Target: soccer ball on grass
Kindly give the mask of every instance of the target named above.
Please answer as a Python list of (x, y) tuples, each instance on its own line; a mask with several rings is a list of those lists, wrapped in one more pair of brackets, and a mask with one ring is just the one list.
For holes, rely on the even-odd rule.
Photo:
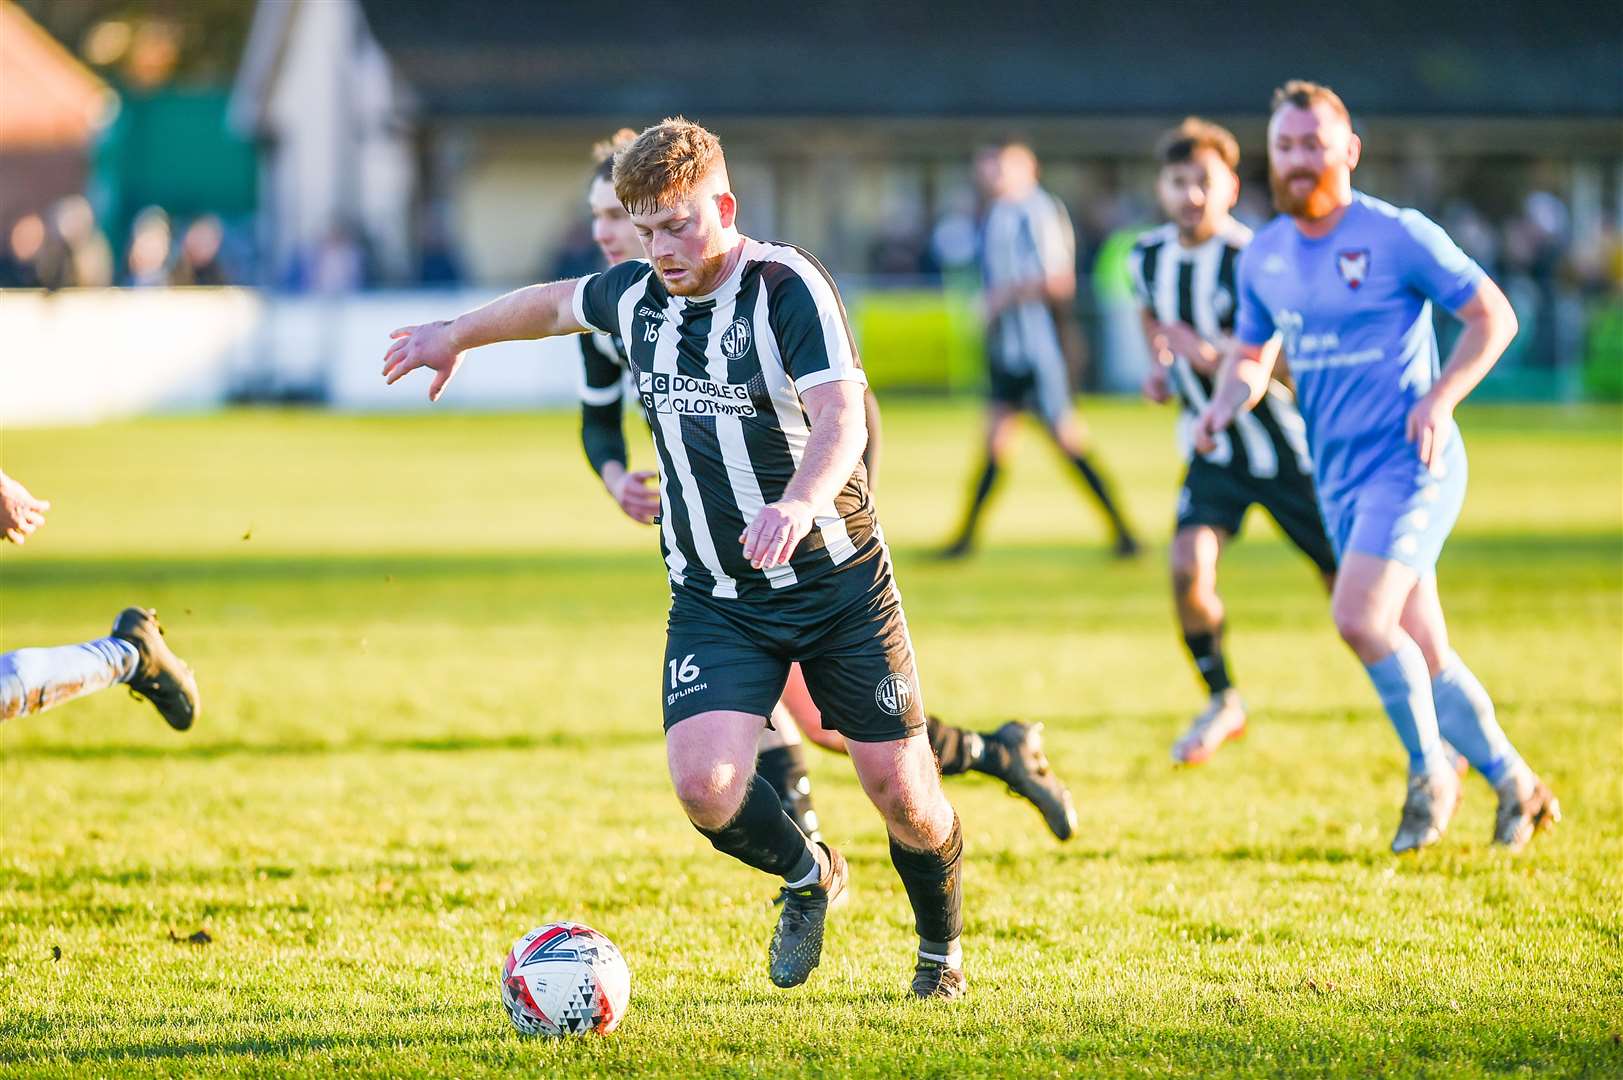
[(502, 964), (500, 985), (503, 1006), (514, 1027), (523, 1035), (561, 1036), (612, 1032), (623, 1017), (629, 1002), (630, 973), (620, 952), (604, 935), (580, 923), (559, 922), (546, 924), (527, 933), (515, 943)]

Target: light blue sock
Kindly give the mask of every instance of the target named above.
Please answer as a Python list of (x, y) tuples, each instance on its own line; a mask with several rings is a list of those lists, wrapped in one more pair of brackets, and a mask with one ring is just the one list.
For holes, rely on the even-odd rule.
[(1419, 647), (1405, 636), (1404, 643), (1391, 654), (1366, 668), (1392, 724), (1408, 755), (1411, 774), (1446, 769), (1427, 665)]
[(0, 720), (7, 720), (39, 712), (77, 697), (127, 681), (134, 673), (139, 655), (135, 647), (122, 639), (107, 637), (80, 644), (50, 648), (31, 648), (0, 654)]
[(1490, 784), (1496, 785), (1521, 761), (1519, 756), (1497, 722), (1493, 703), (1484, 687), (1456, 655), (1432, 683), (1432, 693), (1440, 732)]

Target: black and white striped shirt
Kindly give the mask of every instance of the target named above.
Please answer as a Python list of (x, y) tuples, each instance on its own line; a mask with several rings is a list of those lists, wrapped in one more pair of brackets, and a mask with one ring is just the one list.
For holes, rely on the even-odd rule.
[[(981, 235), (981, 266), (983, 283), (987, 290), (1075, 270), (1075, 233), (1063, 203), (1039, 186), (1020, 199), (996, 199), (988, 209)], [(1051, 369), (1064, 378), (1065, 359), (1053, 312), (1045, 301), (1031, 300), (1010, 307), (1001, 313), (989, 330), (989, 361), (1012, 373), (1045, 373)]]
[(779, 500), (803, 457), (810, 430), (800, 393), (831, 381), (866, 382), (836, 285), (815, 258), (794, 246), (747, 240), (735, 270), (715, 292), (703, 297), (671, 297), (647, 262), (627, 262), (582, 280), (574, 297), (574, 313), (580, 324), (620, 337), (643, 410), (651, 421), (660, 464), (661, 544), (673, 586), (700, 589), (720, 598), (758, 598), (825, 574), (877, 540), (865, 471), (860, 464), (833, 501), (814, 509), (814, 527), (786, 566), (756, 570), (744, 559), (738, 537), (764, 505)]
[[(1140, 303), (1161, 323), (1185, 322), (1212, 343), (1232, 333), (1237, 308), (1236, 269), (1241, 253), (1251, 240), (1251, 230), (1231, 219), (1228, 228), (1193, 248), (1181, 245), (1175, 225), (1167, 224), (1143, 234), (1132, 249), (1129, 262), (1133, 289)], [(1256, 478), (1274, 478), (1284, 469), (1311, 476), (1305, 428), (1289, 388), (1276, 379), (1255, 411), (1240, 413), (1230, 429), (1217, 435), (1215, 448), (1203, 457), (1212, 464), (1238, 469)], [(1170, 379), (1181, 404), (1178, 431), (1180, 447), (1186, 457), (1193, 454), (1192, 427), (1213, 392), (1213, 379), (1197, 371), (1183, 355), (1174, 357)]]

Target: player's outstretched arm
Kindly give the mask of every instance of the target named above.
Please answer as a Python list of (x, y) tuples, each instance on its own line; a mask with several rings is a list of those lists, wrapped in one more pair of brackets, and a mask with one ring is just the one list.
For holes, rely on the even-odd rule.
[(1465, 324), (1437, 381), (1408, 414), (1406, 426), (1407, 439), (1415, 443), (1421, 460), (1430, 468), (1436, 468), (1452, 429), (1449, 423), (1455, 408), (1476, 388), (1498, 360), (1517, 332), (1518, 322), (1510, 303), (1500, 288), (1490, 279), (1483, 277), (1474, 295), (1453, 313)]
[(0, 471), (0, 536), (21, 546), (44, 522), (46, 513), (50, 508), (50, 502), (36, 498), (20, 483)]
[(1228, 352), (1218, 370), (1216, 382), (1210, 400), (1198, 419), (1193, 433), (1196, 450), (1204, 454), (1216, 448), (1215, 436), (1227, 428), (1240, 412), (1253, 408), (1265, 396), (1280, 350), (1280, 340), (1277, 335), (1262, 345), (1249, 345), (1237, 342)]
[(436, 401), (460, 365), (466, 350), (503, 341), (524, 340), (582, 332), (588, 329), (577, 320), (572, 307), (578, 282), (577, 278), (519, 289), (454, 319), (398, 328), (391, 333), (382, 374), (390, 385), (414, 369), (426, 366), (437, 373), (429, 388), (429, 401)]
[(788, 562), (798, 544), (813, 528), (814, 507), (829, 505), (853, 473), (867, 443), (863, 383), (841, 379), (806, 389), (801, 396), (811, 428), (801, 462), (785, 489), (783, 498), (762, 508), (740, 536), (744, 556), (756, 569), (770, 569)]

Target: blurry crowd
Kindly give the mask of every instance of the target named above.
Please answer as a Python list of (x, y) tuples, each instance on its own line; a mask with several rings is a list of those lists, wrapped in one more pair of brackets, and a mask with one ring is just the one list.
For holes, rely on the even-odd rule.
[(27, 213), (13, 223), (0, 254), (0, 288), (41, 288), (51, 290), (79, 287), (221, 286), (240, 282), (224, 258), (225, 227), (218, 216), (203, 213), (178, 226), (162, 208), (148, 207), (136, 215), (122, 256), (116, 255), (87, 198), (71, 194), (58, 200), (45, 214)]

